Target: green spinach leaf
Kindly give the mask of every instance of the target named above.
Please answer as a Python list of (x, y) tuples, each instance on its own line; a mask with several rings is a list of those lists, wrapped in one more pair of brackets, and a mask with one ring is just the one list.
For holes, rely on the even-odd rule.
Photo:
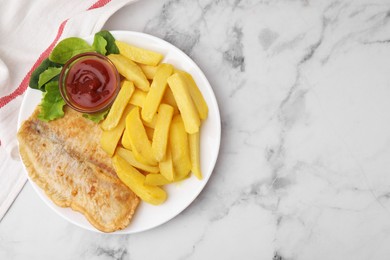
[(41, 73), (48, 69), (50, 67), (55, 68), (53, 67), (60, 68), (61, 66), (61, 65), (57, 63), (55, 63), (46, 58), (47, 59), (43, 60), (41, 64), (32, 72), (29, 83), (29, 86), (34, 89), (39, 89), (43, 91), (46, 89), (42, 88), (44, 89), (41, 89), (38, 87), (39, 83), (38, 84), (39, 78)]
[(116, 44), (115, 43), (115, 39), (112, 34), (108, 31), (104, 30), (105, 31), (101, 31), (95, 34), (95, 36), (97, 35), (101, 36), (105, 39), (107, 43), (106, 50), (107, 50), (106, 55), (113, 54), (119, 54), (119, 50)]
[(71, 37), (65, 39), (58, 43), (54, 49), (52, 51), (49, 57), (50, 60), (57, 63), (64, 64), (71, 58), (76, 55), (81, 53), (94, 51), (94, 49), (84, 40), (80, 38), (76, 37)]
[(106, 49), (107, 43), (103, 36), (96, 34), (95, 33), (94, 39), (94, 43), (93, 41), (92, 47), (99, 53), (103, 55), (105, 55), (107, 51)]
[(57, 77), (60, 73), (62, 69), (63, 68), (50, 67), (49, 68), (42, 72), (39, 76), (38, 85), (38, 89), (45, 91), (45, 84), (55, 79), (58, 79), (58, 77)]

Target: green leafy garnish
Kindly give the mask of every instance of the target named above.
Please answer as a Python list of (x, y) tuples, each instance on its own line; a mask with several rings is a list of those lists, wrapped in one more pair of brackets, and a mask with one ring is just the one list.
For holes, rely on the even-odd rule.
[[(50, 121), (64, 116), (63, 106), (66, 104), (59, 91), (58, 78), (64, 64), (75, 55), (87, 52), (96, 52), (104, 55), (115, 54), (119, 54), (119, 49), (115, 43), (115, 39), (109, 31), (101, 31), (95, 34), (92, 46), (82, 39), (77, 37), (73, 37), (67, 38), (61, 41), (56, 45), (47, 59), (43, 60), (41, 64), (32, 72), (29, 83), (29, 87), (43, 91), (43, 94), (41, 104), (41, 110), (38, 118), (44, 121)], [(108, 110), (103, 112), (92, 114), (83, 114), (84, 117), (98, 123), (106, 117)]]
[(107, 51), (106, 49), (107, 43), (103, 36), (96, 34), (95, 33), (94, 39), (94, 43), (93, 41), (92, 47), (99, 53), (103, 55), (105, 55)]
[(43, 96), (41, 104), (40, 103), (41, 109), (40, 113), (37, 117), (43, 121), (50, 121), (64, 116), (63, 106), (66, 104), (61, 95), (59, 89), (58, 85), (58, 81), (52, 81), (46, 84), (46, 92), (43, 93)]
[(49, 68), (42, 72), (39, 76), (38, 85), (38, 89), (42, 90), (43, 87), (44, 89), (45, 84), (56, 79), (57, 81), (58, 79), (58, 77), (57, 77), (60, 73), (62, 69), (62, 68), (53, 67), (49, 67)]
[(105, 31), (101, 31), (95, 34), (95, 36), (97, 35), (102, 37), (106, 40), (107, 44), (106, 49), (107, 51), (105, 55), (114, 54), (119, 54), (119, 50), (116, 44), (115, 43), (115, 39), (109, 31), (103, 30)]
[(83, 114), (83, 118), (84, 117), (91, 120), (92, 121), (96, 123), (98, 123), (105, 118), (109, 111), (108, 109), (102, 112), (91, 114)]
[(80, 38), (76, 37), (71, 37), (63, 40), (57, 44), (57, 45), (52, 51), (49, 57), (50, 60), (57, 63), (64, 64), (71, 58), (76, 55), (81, 53), (94, 51), (94, 48), (91, 46), (84, 40)]
[(29, 86), (34, 89), (38, 89), (42, 91), (45, 91), (44, 85), (42, 89), (38, 87), (38, 83), (40, 75), (50, 67), (54, 67), (58, 68), (62, 66), (61, 65), (57, 63), (55, 63), (51, 61), (47, 58), (48, 59), (43, 60), (41, 64), (32, 72), (29, 83)]

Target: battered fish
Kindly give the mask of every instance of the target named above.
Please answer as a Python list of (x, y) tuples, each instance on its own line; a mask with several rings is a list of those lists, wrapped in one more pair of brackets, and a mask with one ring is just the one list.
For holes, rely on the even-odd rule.
[(48, 196), (58, 206), (71, 208), (82, 213), (94, 227), (104, 232), (111, 232), (122, 229), (128, 226), (139, 203), (139, 198), (125, 185), (118, 178), (112, 166), (110, 157), (99, 146), (101, 131), (100, 127), (95, 123), (82, 117), (80, 113), (66, 107), (64, 117), (50, 122), (44, 122), (38, 119), (39, 109), (38, 106), (31, 117), (23, 123), (18, 133), (19, 148), (22, 159), (31, 178)]

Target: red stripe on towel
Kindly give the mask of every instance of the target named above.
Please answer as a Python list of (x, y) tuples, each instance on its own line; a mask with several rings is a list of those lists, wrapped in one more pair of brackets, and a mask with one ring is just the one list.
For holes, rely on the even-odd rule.
[(99, 0), (92, 5), (92, 6), (87, 9), (87, 10), (91, 10), (96, 8), (100, 8), (100, 7), (104, 6), (110, 2), (112, 0)]
[(27, 88), (31, 74), (41, 63), (44, 59), (48, 57), (52, 49), (53, 49), (61, 35), (68, 20), (64, 20), (66, 21), (62, 22), (58, 30), (58, 32), (54, 40), (46, 50), (42, 53), (29, 71), (23, 79), (18, 88), (8, 95), (0, 98), (0, 108), (4, 106), (14, 99), (18, 96), (23, 94)]

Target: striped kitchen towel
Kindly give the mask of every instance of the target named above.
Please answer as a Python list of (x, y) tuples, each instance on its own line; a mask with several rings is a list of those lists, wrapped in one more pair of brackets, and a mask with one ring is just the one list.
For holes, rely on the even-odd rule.
[(27, 88), (31, 73), (49, 54), (53, 48), (61, 39), (72, 36), (85, 37), (99, 31), (111, 15), (124, 6), (136, 0), (86, 0), (82, 1), (70, 0), (58, 0), (54, 1), (46, 0), (26, 0), (10, 1), (0, 0), (0, 121), (0, 220), (1, 220), (19, 193), (26, 181), (26, 176), (19, 158), (16, 136), (18, 116), (24, 93)]

